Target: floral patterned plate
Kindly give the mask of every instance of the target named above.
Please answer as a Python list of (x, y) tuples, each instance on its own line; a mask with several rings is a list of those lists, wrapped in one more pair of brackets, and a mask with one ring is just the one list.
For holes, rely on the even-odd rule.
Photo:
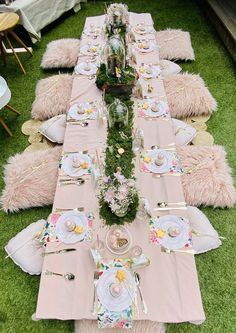
[(97, 286), (97, 293), (99, 300), (103, 307), (111, 311), (120, 312), (124, 310), (129, 308), (132, 304), (134, 300), (135, 296), (136, 286), (134, 279), (129, 271), (123, 268), (122, 270), (125, 274), (125, 281), (121, 282), (122, 290), (119, 296), (114, 297), (111, 293), (110, 288), (111, 284), (120, 282), (116, 277), (118, 271), (121, 271), (121, 269), (115, 267), (107, 270), (103, 273), (99, 279)]
[(184, 218), (173, 215), (167, 215), (158, 217), (149, 221), (150, 233), (150, 241), (155, 244), (158, 244), (169, 250), (178, 250), (191, 247), (192, 242), (191, 238), (191, 232), (188, 220)]
[(67, 116), (67, 120), (72, 119), (76, 120), (81, 121), (88, 119), (96, 119), (97, 115), (97, 108), (93, 105), (91, 103), (85, 102), (86, 103), (76, 104), (72, 105), (68, 111)]
[[(156, 149), (152, 150), (149, 150), (141, 153), (140, 158), (141, 156), (141, 170), (145, 172), (150, 172), (160, 174), (178, 172), (182, 172), (179, 159), (175, 151), (173, 152), (167, 151), (160, 149)], [(157, 166), (156, 162), (159, 157), (161, 153), (162, 160), (162, 164)]]

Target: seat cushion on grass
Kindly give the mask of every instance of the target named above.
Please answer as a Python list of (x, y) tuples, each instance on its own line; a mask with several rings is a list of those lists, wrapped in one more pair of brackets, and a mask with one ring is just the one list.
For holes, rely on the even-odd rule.
[(181, 74), (172, 75), (164, 79), (164, 84), (168, 102), (171, 110), (171, 116), (175, 118), (183, 118), (192, 116), (196, 116), (206, 114), (210, 114), (217, 109), (217, 103), (205, 85), (203, 79), (198, 75), (185, 73)]
[(66, 125), (66, 116), (64, 113), (63, 115), (59, 115), (52, 118), (46, 121), (39, 127), (38, 131), (50, 141), (54, 143), (58, 143), (61, 144), (65, 141), (64, 140)]
[(226, 157), (226, 153), (223, 147), (215, 145), (213, 146), (187, 146), (177, 147), (177, 151), (180, 157), (184, 173), (181, 177), (184, 191), (185, 199), (188, 205), (197, 206), (204, 205), (218, 207), (232, 207), (236, 201), (236, 192), (233, 184), (233, 180), (231, 174), (231, 170), (227, 163)]
[(79, 52), (80, 44), (80, 40), (78, 39), (69, 38), (65, 38), (63, 39), (55, 40), (49, 43), (48, 44), (45, 52), (42, 59), (41, 66), (43, 69), (60, 68), (71, 68), (75, 66), (76, 64)]
[[(165, 324), (146, 320), (134, 320), (132, 329), (128, 330), (131, 333), (165, 333), (166, 329)], [(99, 330), (98, 325), (96, 320), (76, 320), (75, 323), (75, 333), (82, 333), (86, 332), (93, 333), (101, 333), (99, 332), (108, 333), (120, 333), (122, 330), (119, 328), (115, 328), (111, 329), (107, 328), (100, 329)]]
[(32, 108), (31, 114), (33, 119), (44, 120), (48, 119), (60, 114), (66, 113), (69, 106), (70, 96), (71, 96), (72, 84), (73, 79), (72, 75), (66, 74), (61, 74), (57, 75), (54, 75), (44, 79), (39, 80), (36, 87), (35, 95), (35, 99), (33, 103)]
[(217, 232), (213, 227), (208, 219), (205, 214), (200, 211), (197, 207), (189, 206), (187, 208), (190, 225), (192, 232), (193, 248), (197, 255), (198, 254), (203, 253), (219, 247), (222, 243)]
[(171, 61), (167, 60), (160, 60), (161, 74), (164, 78), (165, 77), (175, 74), (178, 74), (182, 70), (180, 66), (177, 64)]
[(1, 200), (1, 204), (4, 211), (14, 212), (23, 209), (47, 205), (52, 204), (53, 202), (56, 186), (59, 162), (62, 150), (61, 146), (50, 149), (30, 152), (26, 152), (10, 157), (5, 167), (4, 172), (5, 188), (2, 193)]
[(173, 132), (174, 130), (175, 140), (176, 144), (182, 146), (182, 145), (186, 145), (192, 141), (195, 136), (197, 132), (195, 128), (188, 124), (184, 122), (177, 119), (172, 118)]
[(8, 242), (8, 243), (5, 247), (6, 252), (15, 263), (17, 265), (24, 271), (32, 275), (37, 275), (41, 274), (43, 261), (43, 257), (42, 255), (45, 251), (44, 245), (37, 240), (37, 239), (41, 233), (45, 225), (46, 221), (43, 219), (31, 224), (20, 232)]
[(189, 32), (182, 31), (181, 29), (168, 29), (164, 30), (158, 31), (156, 33), (156, 39), (160, 47), (160, 59), (177, 60), (194, 60), (195, 58), (194, 52), (191, 44), (191, 40)]

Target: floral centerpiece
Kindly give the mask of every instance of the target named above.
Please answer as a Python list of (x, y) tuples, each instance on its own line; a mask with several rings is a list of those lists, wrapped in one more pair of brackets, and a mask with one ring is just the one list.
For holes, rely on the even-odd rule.
[(107, 12), (106, 29), (108, 34), (113, 33), (118, 30), (126, 30), (126, 26), (128, 25), (129, 17), (128, 10), (128, 6), (124, 4), (120, 3), (113, 3), (108, 7)]
[(105, 210), (100, 210), (101, 215), (109, 208), (110, 212), (119, 218), (125, 218), (123, 219), (116, 219), (113, 221), (107, 218), (107, 215), (101, 217), (105, 217), (107, 224), (122, 224), (125, 222), (132, 222), (136, 215), (131, 214), (127, 215), (132, 211), (136, 212), (135, 208), (138, 203), (137, 191), (135, 185), (135, 179), (128, 179), (119, 172), (115, 172), (112, 176), (104, 177), (101, 182), (100, 187), (101, 187), (100, 198), (100, 206), (104, 206)]

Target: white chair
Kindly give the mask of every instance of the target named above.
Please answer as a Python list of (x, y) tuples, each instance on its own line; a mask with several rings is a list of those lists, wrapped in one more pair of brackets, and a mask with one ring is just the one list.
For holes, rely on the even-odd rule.
[[(0, 78), (0, 110), (4, 108), (4, 107), (15, 113), (16, 113), (19, 117), (20, 113), (8, 104), (11, 98), (11, 92), (5, 80), (1, 75)], [(8, 133), (11, 137), (12, 135), (12, 133), (0, 115), (0, 123)]]

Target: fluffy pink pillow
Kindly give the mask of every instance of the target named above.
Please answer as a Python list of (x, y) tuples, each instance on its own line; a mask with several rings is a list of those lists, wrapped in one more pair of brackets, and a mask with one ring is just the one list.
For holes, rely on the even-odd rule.
[(62, 150), (61, 146), (50, 149), (30, 152), (26, 152), (10, 157), (4, 171), (5, 188), (3, 191), (1, 198), (2, 209), (7, 212), (12, 212), (27, 208), (48, 205), (53, 203), (58, 173), (59, 162)]
[(236, 201), (236, 192), (233, 184), (233, 180), (231, 174), (231, 170), (227, 163), (226, 154), (223, 147), (214, 145), (216, 146), (187, 146), (177, 147), (177, 150), (180, 157), (184, 173), (182, 177), (182, 182), (186, 201), (188, 205), (198, 206), (202, 205), (218, 207), (232, 207)]
[(65, 38), (53, 41), (48, 44), (45, 52), (42, 59), (41, 66), (41, 67), (45, 69), (56, 68), (71, 68), (75, 66), (76, 64), (80, 46), (80, 39)]
[(68, 74), (60, 74), (58, 75), (54, 75), (50, 77), (38, 81), (35, 94), (36, 96), (32, 106), (31, 114), (33, 119), (44, 120), (66, 112), (68, 108), (71, 95), (73, 77)]
[(164, 83), (168, 102), (171, 109), (171, 113), (172, 117), (177, 118), (181, 118), (200, 115), (207, 114), (211, 113), (217, 109), (217, 103), (209, 91), (204, 82), (202, 78), (198, 75), (183, 73), (185, 74), (176, 74), (165, 78)]
[(193, 49), (191, 44), (191, 40), (189, 32), (186, 32), (179, 29), (165, 29), (167, 30), (157, 31), (156, 34), (156, 38), (158, 43), (160, 47), (160, 59), (177, 60), (177, 59), (186, 61), (189, 60), (194, 60), (195, 58)]

